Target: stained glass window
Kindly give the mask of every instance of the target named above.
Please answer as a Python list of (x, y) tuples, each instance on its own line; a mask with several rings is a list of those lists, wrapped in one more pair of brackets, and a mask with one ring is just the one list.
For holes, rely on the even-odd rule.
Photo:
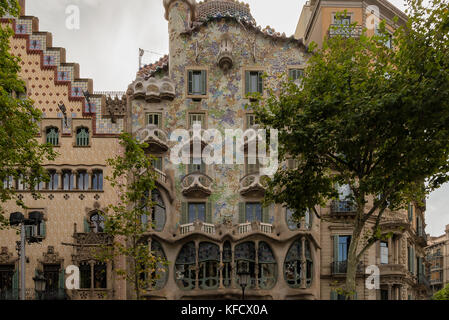
[(273, 288), (276, 282), (277, 275), (276, 274), (276, 261), (272, 251), (268, 244), (265, 242), (260, 242), (258, 250), (258, 259), (259, 273), (258, 277), (259, 283), (259, 287), (262, 289), (269, 289)]
[(255, 257), (256, 253), (255, 250), (255, 246), (253, 242), (244, 242), (246, 243), (238, 244), (235, 248), (235, 261), (237, 268), (237, 272), (245, 271), (250, 273), (250, 287), (254, 287), (256, 279), (255, 274)]
[(93, 232), (96, 233), (103, 233), (104, 231), (105, 226), (104, 222), (105, 220), (103, 216), (97, 212), (92, 215), (91, 214), (90, 221), (92, 222), (93, 228)]
[(220, 251), (218, 246), (212, 243), (205, 242), (201, 243), (200, 242), (198, 259), (199, 263), (199, 285), (200, 289), (207, 289), (218, 288), (219, 282), (219, 273), (218, 268), (220, 261)]
[[(290, 287), (296, 288), (301, 287), (302, 283), (302, 263), (303, 259), (302, 255), (303, 251), (302, 245), (302, 241), (299, 239), (293, 243), (288, 252), (286, 258), (284, 265), (284, 273), (285, 279), (287, 283)], [(307, 287), (310, 287), (312, 279), (312, 273), (313, 263), (311, 255), (309, 240), (305, 240), (305, 249), (304, 256), (305, 254), (306, 277), (306, 281)]]
[(196, 256), (197, 258), (194, 242), (189, 242), (183, 246), (176, 260), (175, 266), (176, 274), (176, 282), (180, 288), (189, 290), (195, 288), (196, 270)]

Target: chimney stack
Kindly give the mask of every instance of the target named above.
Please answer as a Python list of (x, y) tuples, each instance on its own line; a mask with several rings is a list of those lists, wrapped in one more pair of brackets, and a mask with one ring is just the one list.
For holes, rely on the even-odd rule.
[(20, 16), (24, 16), (25, 14), (25, 4), (26, 0), (20, 0), (18, 1), (21, 8), (20, 11)]

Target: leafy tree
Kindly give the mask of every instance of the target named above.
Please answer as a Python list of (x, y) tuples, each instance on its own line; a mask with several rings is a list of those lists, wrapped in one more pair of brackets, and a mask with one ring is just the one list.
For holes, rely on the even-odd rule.
[[(33, 101), (27, 98), (25, 84), (18, 76), (20, 69), (19, 63), (20, 59), (11, 54), (9, 42), (14, 33), (8, 24), (0, 25), (0, 155), (0, 229), (8, 225), (8, 222), (4, 215), (3, 203), (14, 199), (18, 206), (25, 207), (24, 202), (17, 198), (13, 188), (3, 181), (19, 180), (31, 188), (35, 196), (41, 196), (33, 190), (38, 182), (48, 180), (47, 174), (41, 164), (49, 160), (53, 160), (56, 155), (51, 146), (40, 144), (36, 138), (39, 133), (38, 123), (41, 119), (42, 113), (33, 106)], [(16, 0), (0, 1), (0, 18), (8, 14), (17, 18), (19, 12), (19, 6)]]
[[(365, 29), (359, 38), (348, 36), (350, 29), (326, 40), (322, 48), (310, 47), (312, 53), (300, 87), (291, 81), (283, 81), (279, 91), (270, 90), (268, 97), (254, 105), (258, 121), (265, 125), (279, 130), (280, 160), (295, 159), (296, 169), (282, 168), (274, 175), (266, 195), (266, 201), (281, 203), (296, 211), (296, 218), (302, 217), (307, 209), (323, 219), (316, 210), (316, 206), (326, 206), (332, 200), (341, 199), (336, 186), (349, 185), (351, 192), (344, 200), (356, 209), (352, 222), (353, 233), (348, 252), (346, 284), (342, 289), (350, 300), (354, 292), (357, 265), (364, 253), (381, 238), (380, 221), (386, 211), (396, 214), (398, 210), (406, 208), (410, 202), (421, 203), (425, 196), (448, 180), (449, 132), (449, 80), (448, 1), (435, 0), (425, 9), (420, 0), (408, 0), (410, 18), (407, 24), (397, 29), (392, 36), (392, 50), (388, 44), (390, 36), (382, 21), (378, 35), (368, 36)], [(356, 28), (352, 25), (343, 28)]]
[(151, 209), (154, 205), (150, 196), (155, 187), (156, 176), (151, 162), (151, 158), (145, 155), (144, 149), (148, 147), (146, 143), (141, 143), (132, 138), (127, 132), (120, 136), (120, 143), (124, 153), (106, 161), (113, 168), (112, 174), (106, 178), (118, 193), (118, 202), (109, 206), (104, 215), (105, 221), (105, 232), (114, 238), (111, 246), (103, 247), (98, 254), (98, 259), (105, 262), (112, 261), (116, 258), (125, 257), (128, 265), (122, 268), (116, 268), (116, 274), (126, 280), (133, 285), (136, 300), (141, 299), (143, 293), (154, 284), (161, 272), (165, 272), (166, 262), (159, 256), (152, 253), (145, 235), (151, 228)]
[(433, 297), (432, 296), (432, 300), (449, 300), (449, 283), (446, 287), (439, 291), (435, 293)]

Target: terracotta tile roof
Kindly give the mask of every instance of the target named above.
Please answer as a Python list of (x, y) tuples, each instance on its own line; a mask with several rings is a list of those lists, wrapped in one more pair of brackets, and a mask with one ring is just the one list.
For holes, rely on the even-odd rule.
[(146, 78), (148, 78), (158, 71), (163, 70), (168, 70), (169, 60), (169, 56), (165, 55), (156, 62), (151, 64), (145, 65), (137, 72), (137, 75)]

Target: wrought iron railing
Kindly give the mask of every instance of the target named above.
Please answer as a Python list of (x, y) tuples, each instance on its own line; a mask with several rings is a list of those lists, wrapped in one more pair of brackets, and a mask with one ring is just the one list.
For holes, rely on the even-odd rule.
[(350, 201), (338, 201), (334, 200), (331, 204), (331, 213), (355, 213), (357, 209), (356, 210), (356, 206)]
[(329, 28), (328, 34), (329, 38), (337, 36), (349, 37), (358, 38), (361, 36), (362, 32), (362, 26), (343, 25), (337, 24), (331, 24)]
[[(346, 259), (345, 261), (335, 261), (331, 263), (331, 270), (332, 274), (336, 275), (339, 274), (346, 274), (347, 272), (348, 263)], [(363, 271), (363, 263), (361, 262), (358, 263), (356, 272), (358, 273), (362, 273)]]

